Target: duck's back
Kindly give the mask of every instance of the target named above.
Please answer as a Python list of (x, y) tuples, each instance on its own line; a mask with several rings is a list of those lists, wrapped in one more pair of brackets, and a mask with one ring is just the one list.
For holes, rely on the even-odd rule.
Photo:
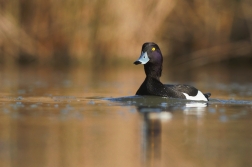
[(198, 88), (197, 90), (195, 87), (188, 85), (183, 85), (185, 84), (181, 85), (183, 84), (173, 85), (168, 84), (164, 86), (168, 87), (166, 88), (170, 88), (177, 92), (182, 92), (188, 94), (190, 96), (196, 96), (198, 92)]

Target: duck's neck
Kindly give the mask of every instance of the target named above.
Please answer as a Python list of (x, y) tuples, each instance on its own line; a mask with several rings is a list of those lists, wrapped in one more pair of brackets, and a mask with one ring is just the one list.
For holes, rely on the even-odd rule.
[(160, 80), (160, 79), (162, 72), (162, 65), (158, 64), (154, 64), (148, 63), (144, 65), (144, 68), (146, 76), (147, 77), (156, 78), (154, 79)]

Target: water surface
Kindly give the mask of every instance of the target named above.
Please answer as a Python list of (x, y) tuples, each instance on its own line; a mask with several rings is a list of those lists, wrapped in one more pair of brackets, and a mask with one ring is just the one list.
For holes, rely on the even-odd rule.
[[(232, 80), (228, 82), (212, 75), (205, 77), (198, 73), (196, 78), (186, 81), (204, 91), (212, 93), (212, 97), (208, 103), (156, 97), (146, 97), (134, 96), (135, 92), (143, 81), (144, 77), (143, 71), (138, 69), (103, 69), (97, 72), (89, 69), (55, 70), (51, 69), (37, 68), (35, 69), (2, 69), (1, 73), (0, 116), (0, 166), (9, 167), (45, 167), (76, 167), (83, 166), (102, 167), (151, 166), (194, 167), (211, 166), (250, 166), (252, 154), (252, 84), (243, 80)], [(185, 81), (177, 79), (168, 74), (161, 79), (166, 83), (175, 83)]]

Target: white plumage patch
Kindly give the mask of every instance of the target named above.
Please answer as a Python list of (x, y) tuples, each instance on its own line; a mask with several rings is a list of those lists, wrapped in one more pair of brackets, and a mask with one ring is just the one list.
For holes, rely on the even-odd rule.
[(198, 90), (198, 92), (196, 96), (189, 96), (188, 94), (181, 92), (185, 95), (186, 99), (191, 100), (205, 101), (209, 101), (207, 99), (202, 92)]

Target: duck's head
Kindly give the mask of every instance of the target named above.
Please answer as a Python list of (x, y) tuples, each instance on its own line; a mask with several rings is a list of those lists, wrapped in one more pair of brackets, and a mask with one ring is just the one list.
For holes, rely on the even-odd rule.
[[(139, 58), (139, 59), (134, 62), (135, 65), (142, 64), (144, 64), (145, 72), (147, 76), (150, 75), (154, 76), (159, 78), (161, 75), (162, 71), (162, 67), (163, 59), (161, 51), (159, 47), (156, 43), (151, 42), (147, 42), (142, 45), (142, 47), (141, 54)], [(152, 73), (155, 72), (157, 73)]]

